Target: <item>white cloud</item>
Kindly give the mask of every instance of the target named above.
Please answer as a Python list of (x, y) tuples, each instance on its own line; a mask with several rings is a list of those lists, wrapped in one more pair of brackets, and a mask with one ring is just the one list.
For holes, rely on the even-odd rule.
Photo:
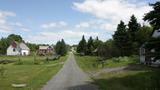
[(78, 24), (74, 27), (79, 28), (89, 28), (90, 27), (90, 23), (88, 22), (82, 22)]
[(9, 16), (10, 17), (16, 16), (16, 14), (12, 12), (4, 11), (0, 11), (0, 32), (5, 33), (7, 33), (12, 32), (12, 28), (9, 24), (9, 21), (7, 20)]
[(148, 3), (141, 2), (137, 3), (132, 3), (128, 1), (130, 0), (86, 0), (82, 2), (74, 2), (73, 4), (73, 8), (81, 12), (88, 13), (96, 17), (96, 18), (105, 20), (108, 22), (101, 24), (103, 25), (100, 25), (101, 28), (106, 30), (113, 31), (115, 30), (116, 26), (119, 22), (121, 20), (125, 21), (126, 23), (129, 20), (131, 15), (134, 14), (137, 18), (139, 22), (143, 22), (142, 19), (145, 13), (146, 13), (151, 10), (151, 7), (149, 7)]
[(61, 38), (65, 39), (66, 42), (72, 44), (73, 42), (71, 41), (77, 40), (76, 43), (80, 40), (78, 39), (81, 39), (82, 35), (85, 35), (86, 39), (87, 38), (91, 36), (95, 37), (99, 35), (99, 33), (95, 32), (83, 32), (77, 31), (67, 30), (63, 30), (65, 31), (55, 32), (40, 32), (38, 35), (30, 36), (26, 38), (28, 42), (41, 43), (48, 43), (52, 44), (58, 42), (56, 41), (63, 39)]
[(60, 22), (54, 22), (43, 24), (40, 26), (44, 29), (49, 29), (58, 28), (62, 28), (67, 26), (67, 23), (63, 21), (58, 21)]

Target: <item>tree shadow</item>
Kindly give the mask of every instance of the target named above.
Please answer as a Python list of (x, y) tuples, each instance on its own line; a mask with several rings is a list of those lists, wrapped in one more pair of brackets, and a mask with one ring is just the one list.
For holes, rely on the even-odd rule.
[(99, 87), (95, 85), (95, 82), (88, 82), (85, 84), (74, 86), (68, 87), (67, 90), (100, 90), (97, 88)]
[[(100, 89), (105, 90), (160, 90), (160, 70), (151, 70), (149, 71), (137, 73), (129, 73), (125, 75), (126, 74), (118, 74), (115, 76), (113, 76), (109, 78), (105, 78), (95, 79), (96, 84), (100, 86)], [(134, 70), (135, 70), (135, 68), (131, 67), (133, 68), (129, 68), (127, 69)]]

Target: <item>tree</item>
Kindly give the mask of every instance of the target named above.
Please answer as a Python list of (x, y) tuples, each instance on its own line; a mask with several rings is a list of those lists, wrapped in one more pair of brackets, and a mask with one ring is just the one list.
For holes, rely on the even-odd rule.
[[(147, 21), (152, 25), (153, 29), (153, 31), (160, 29), (160, 1), (155, 2), (157, 3), (151, 4), (149, 5), (153, 7), (153, 10), (146, 14), (143, 19), (146, 21)], [(160, 42), (160, 37), (156, 38), (152, 38), (154, 37), (150, 38), (150, 39), (145, 46), (146, 46), (146, 51), (148, 51), (146, 54), (147, 58), (149, 58), (148, 62), (149, 60), (151, 63), (151, 58), (155, 59), (153, 60), (155, 61), (159, 59), (160, 59), (160, 46), (159, 48)]]
[(137, 54), (139, 50), (138, 44), (137, 37), (136, 35), (138, 31), (139, 31), (141, 26), (140, 25), (137, 21), (137, 18), (133, 15), (132, 15), (128, 25), (128, 32), (129, 38), (132, 44), (131, 46), (131, 50), (133, 54)]
[(132, 15), (128, 24), (128, 32), (130, 36), (130, 38), (132, 41), (133, 42), (137, 41), (136, 40), (136, 34), (140, 29), (141, 26), (140, 25), (137, 21), (137, 18), (133, 15)]
[(98, 49), (98, 56), (105, 58), (108, 58), (106, 59), (113, 57), (119, 56), (119, 53), (117, 47), (115, 47), (114, 42), (114, 40), (110, 39), (108, 40), (104, 43), (99, 46)]
[(61, 42), (59, 40), (56, 44), (55, 49), (56, 53), (60, 55), (61, 53)]
[(67, 52), (67, 47), (65, 42), (63, 38), (61, 41), (61, 55), (65, 55)]
[(19, 35), (14, 34), (10, 34), (7, 38), (9, 42), (10, 43), (14, 41), (20, 42), (24, 42), (21, 36)]
[(2, 54), (2, 55), (6, 54), (6, 51), (10, 43), (9, 43), (7, 38), (1, 38), (0, 43), (0, 54)]
[(144, 21), (148, 21), (153, 27), (154, 30), (160, 29), (160, 1), (155, 2), (157, 3), (151, 4), (149, 5), (153, 7), (153, 10), (146, 14), (143, 19)]
[(93, 45), (93, 41), (92, 37), (90, 37), (87, 44), (87, 53), (88, 55), (92, 55), (92, 52), (94, 48)]
[(26, 43), (26, 44), (30, 49), (32, 52), (36, 52), (38, 50), (39, 46), (39, 45), (31, 43)]
[(130, 41), (129, 37), (125, 23), (122, 21), (121, 20), (119, 25), (118, 23), (117, 30), (117, 32), (116, 30), (113, 36), (114, 44), (116, 45), (117, 49), (119, 49), (121, 56), (131, 55), (130, 54), (131, 50), (130, 52), (131, 47), (132, 49), (131, 44), (131, 39)]
[(150, 26), (143, 25), (137, 33), (136, 37), (137, 36), (138, 43), (138, 47), (139, 47), (146, 42), (150, 40), (152, 32), (153, 32), (153, 28)]
[(103, 42), (100, 40), (99, 41), (98, 35), (95, 40), (94, 39), (93, 44), (94, 50), (98, 48)]
[(87, 44), (84, 36), (83, 34), (82, 39), (79, 43), (77, 48), (77, 52), (80, 53), (86, 54), (87, 48)]
[(55, 48), (56, 53), (63, 56), (66, 55), (67, 51), (67, 47), (63, 38), (62, 40), (57, 42)]

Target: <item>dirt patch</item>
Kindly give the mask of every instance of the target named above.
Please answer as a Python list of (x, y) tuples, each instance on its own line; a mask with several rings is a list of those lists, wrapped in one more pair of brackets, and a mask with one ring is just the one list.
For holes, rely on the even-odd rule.
[(88, 72), (88, 73), (91, 77), (95, 77), (98, 76), (103, 73), (116, 72), (118, 72), (128, 70), (142, 70), (143, 69), (141, 65), (137, 64), (134, 64), (130, 65), (124, 66), (112, 68), (105, 68), (95, 72)]

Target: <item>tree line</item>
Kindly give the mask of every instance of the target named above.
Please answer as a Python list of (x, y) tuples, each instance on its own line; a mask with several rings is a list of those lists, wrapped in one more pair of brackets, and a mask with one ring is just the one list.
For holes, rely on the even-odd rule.
[[(7, 38), (2, 37), (0, 40), (0, 55), (6, 55), (7, 48), (8, 48), (10, 44), (14, 41), (19, 42), (17, 43), (24, 42), (25, 43), (25, 42), (22, 37), (19, 35), (13, 34), (11, 34), (6, 37)], [(68, 44), (67, 46), (65, 42), (62, 38), (62, 40), (57, 42), (57, 43), (54, 47), (57, 54), (61, 55), (65, 55), (66, 54), (69, 47)], [(40, 45), (47, 45), (45, 44), (38, 44), (30, 43), (26, 42), (26, 44), (29, 48), (30, 48), (31, 52), (36, 52), (39, 48)]]
[[(77, 51), (78, 53), (82, 53), (85, 55), (95, 55), (101, 56), (106, 58), (122, 56), (138, 55), (139, 53), (139, 48), (146, 42), (150, 43), (149, 45), (145, 45), (151, 48), (152, 47), (157, 48), (156, 51), (160, 51), (159, 47), (160, 39), (156, 40), (151, 37), (152, 34), (155, 30), (160, 29), (160, 3), (159, 1), (154, 4), (151, 4), (149, 5), (153, 7), (153, 10), (144, 15), (143, 21), (147, 21), (151, 24), (149, 25), (141, 25), (137, 20), (136, 16), (134, 15), (131, 16), (129, 21), (127, 24), (122, 21), (122, 19), (118, 25), (116, 30), (112, 36), (112, 39), (107, 40), (106, 42), (102, 42), (102, 41), (97, 39), (93, 40), (91, 36), (88, 41), (87, 43), (84, 36), (83, 36), (77, 47)], [(95, 53), (96, 51), (96, 54)]]

